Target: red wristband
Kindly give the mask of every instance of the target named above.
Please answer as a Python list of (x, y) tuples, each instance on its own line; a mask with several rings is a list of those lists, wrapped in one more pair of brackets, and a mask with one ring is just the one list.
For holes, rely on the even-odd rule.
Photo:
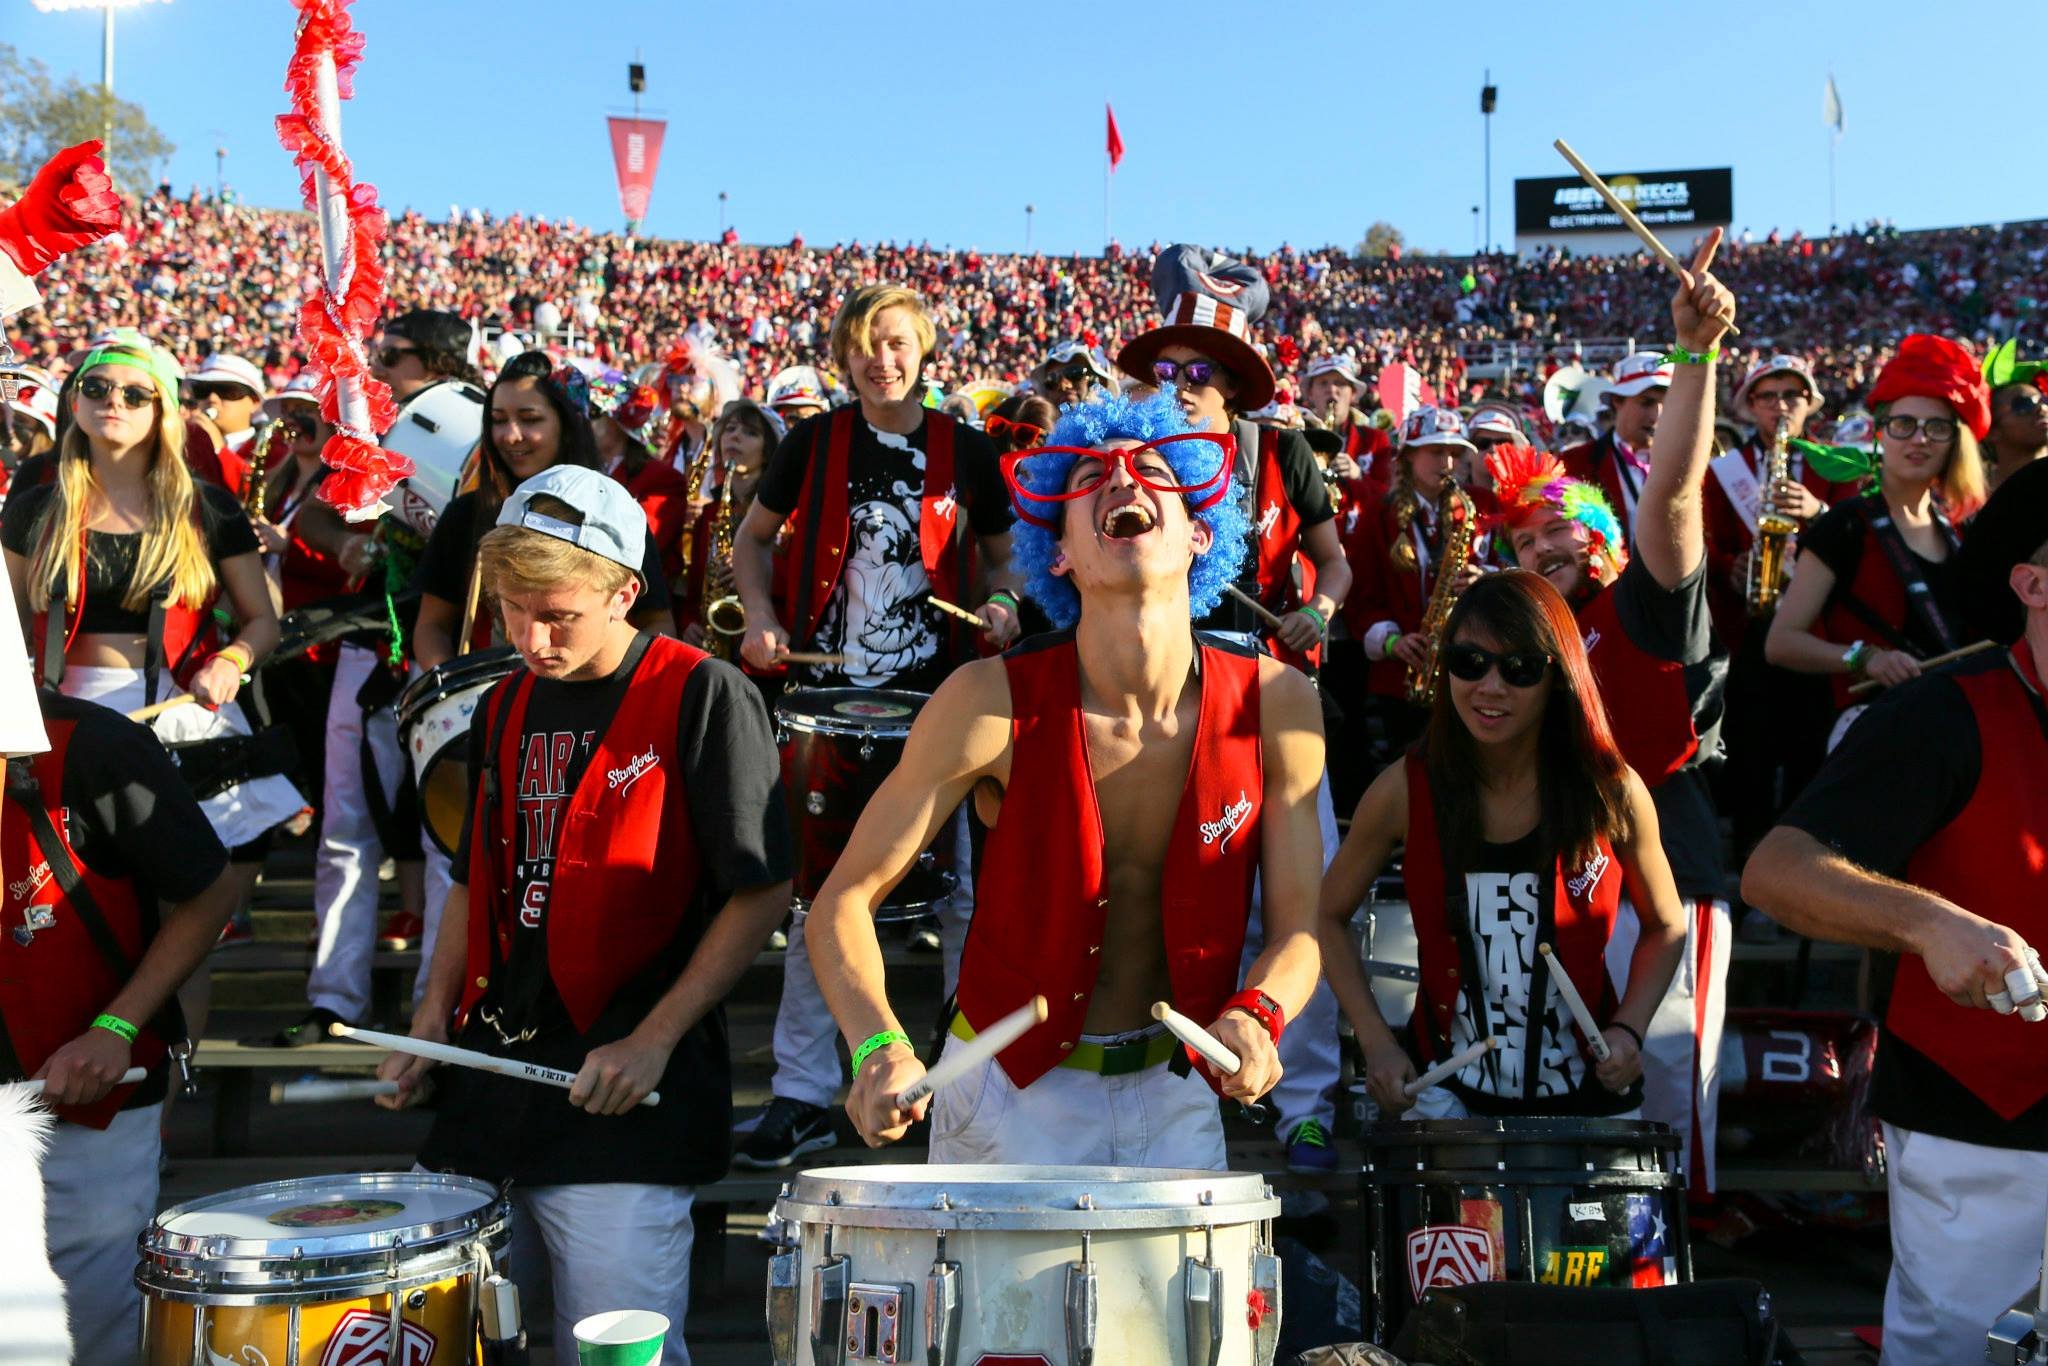
[(1268, 1031), (1273, 1042), (1277, 1045), (1285, 1028), (1285, 1012), (1278, 1002), (1263, 992), (1253, 989), (1248, 989), (1237, 993), (1226, 1000), (1219, 1014), (1234, 1009), (1242, 1010), (1257, 1019)]

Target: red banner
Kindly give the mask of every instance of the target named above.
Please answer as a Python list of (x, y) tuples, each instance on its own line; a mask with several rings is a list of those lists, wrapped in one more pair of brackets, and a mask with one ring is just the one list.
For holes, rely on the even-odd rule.
[(614, 117), (608, 118), (622, 209), (627, 221), (637, 224), (645, 219), (654, 183), (665, 130), (665, 120)]
[(1111, 171), (1115, 170), (1124, 155), (1124, 145), (1115, 118), (1112, 106), (1106, 105), (1107, 120), (1106, 143), (1106, 151)]

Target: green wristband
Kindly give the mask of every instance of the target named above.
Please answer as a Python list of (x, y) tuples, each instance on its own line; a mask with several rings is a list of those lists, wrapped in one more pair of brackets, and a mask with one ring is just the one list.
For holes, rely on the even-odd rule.
[(1319, 635), (1326, 635), (1328, 630), (1328, 620), (1311, 605), (1304, 605), (1296, 609), (1298, 613), (1308, 616), (1316, 623)]
[(1696, 352), (1674, 345), (1664, 354), (1664, 362), (1693, 365), (1711, 365), (1718, 359), (1718, 347), (1714, 347), (1703, 353)]
[(1019, 611), (1021, 606), (1017, 598), (1008, 590), (999, 589), (992, 592), (985, 598), (985, 603), (995, 603), (999, 601), (1005, 603), (1013, 613)]
[(911, 1044), (910, 1038), (900, 1030), (885, 1030), (872, 1035), (854, 1051), (851, 1061), (851, 1073), (856, 1080), (863, 1064), (870, 1054), (882, 1048), (899, 1043), (907, 1046)]
[(91, 1022), (91, 1028), (100, 1028), (111, 1032), (131, 1044), (137, 1040), (139, 1032), (136, 1026), (114, 1015), (102, 1013)]

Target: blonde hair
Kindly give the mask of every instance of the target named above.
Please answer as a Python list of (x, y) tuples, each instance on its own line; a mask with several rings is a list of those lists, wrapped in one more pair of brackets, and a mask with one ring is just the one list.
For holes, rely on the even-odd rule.
[[(135, 367), (147, 371), (158, 390), (156, 421), (146, 482), (150, 513), (120, 605), (127, 611), (145, 611), (159, 587), (168, 586), (171, 605), (200, 609), (214, 596), (218, 581), (199, 520), (198, 492), (184, 456), (185, 428), (168, 396), (164, 395), (147, 359), (131, 348), (118, 348), (122, 354), (135, 356)], [(86, 524), (103, 497), (92, 467), (90, 444), (81, 424), (70, 423), (59, 449), (53, 493), (35, 528), (28, 578), (30, 607), (43, 612), (62, 587), (74, 603), (82, 597), (85, 576), (84, 552)]]
[(843, 372), (850, 370), (851, 358), (856, 355), (865, 356), (872, 352), (871, 332), (875, 319), (888, 308), (903, 308), (910, 314), (913, 331), (918, 341), (922, 359), (930, 356), (936, 344), (936, 329), (921, 295), (904, 286), (888, 284), (864, 286), (849, 297), (835, 316), (830, 333), (830, 348), (835, 365)]
[[(591, 587), (609, 597), (638, 576), (625, 566), (551, 535), (519, 526), (496, 526), (485, 534), (478, 545), (481, 582), (496, 597), (508, 587), (516, 591), (542, 592), (575, 587)], [(582, 513), (557, 499), (540, 495), (530, 502), (530, 510), (580, 526)]]
[[(1945, 512), (1954, 523), (1962, 523), (1983, 505), (1988, 496), (1988, 482), (1981, 444), (1952, 405), (1947, 405), (1956, 425), (1952, 447), (1937, 484)], [(1873, 418), (1880, 429), (1889, 415), (1892, 405), (1887, 403), (1878, 406)]]

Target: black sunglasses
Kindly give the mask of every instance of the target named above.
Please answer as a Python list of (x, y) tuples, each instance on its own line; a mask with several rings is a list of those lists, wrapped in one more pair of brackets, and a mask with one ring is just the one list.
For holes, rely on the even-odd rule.
[(1084, 363), (1076, 362), (1054, 372), (1055, 377), (1077, 384), (1081, 384), (1092, 378), (1095, 373), (1091, 367)]
[(241, 385), (208, 382), (189, 385), (193, 399), (200, 401), (217, 398), (224, 399), (246, 398), (254, 401), (255, 395)]
[(111, 381), (102, 377), (89, 377), (79, 381), (78, 392), (89, 402), (103, 402), (118, 392), (121, 406), (131, 409), (139, 409), (150, 405), (155, 401), (156, 392), (148, 386), (131, 384), (117, 386)]
[(387, 345), (379, 349), (376, 356), (378, 364), (387, 369), (397, 366), (408, 356), (420, 354), (420, 347)]
[(1166, 360), (1156, 360), (1153, 366), (1154, 377), (1162, 385), (1184, 380), (1186, 384), (1193, 386), (1206, 386), (1220, 367), (1213, 362), (1205, 360), (1178, 362)]
[(279, 420), (277, 425), (281, 433), (288, 438), (310, 438), (316, 435), (318, 430), (317, 425), (310, 419), (288, 417)]
[(2024, 416), (2029, 415), (2048, 404), (2048, 396), (2039, 393), (2029, 394), (2022, 393), (2014, 396), (2009, 400), (2008, 409), (2011, 416)]
[(1473, 645), (1460, 643), (1450, 645), (1445, 652), (1445, 667), (1452, 676), (1467, 682), (1480, 682), (1497, 664), (1503, 684), (1520, 689), (1533, 688), (1542, 681), (1555, 661), (1549, 653), (1525, 651), (1495, 652)]

